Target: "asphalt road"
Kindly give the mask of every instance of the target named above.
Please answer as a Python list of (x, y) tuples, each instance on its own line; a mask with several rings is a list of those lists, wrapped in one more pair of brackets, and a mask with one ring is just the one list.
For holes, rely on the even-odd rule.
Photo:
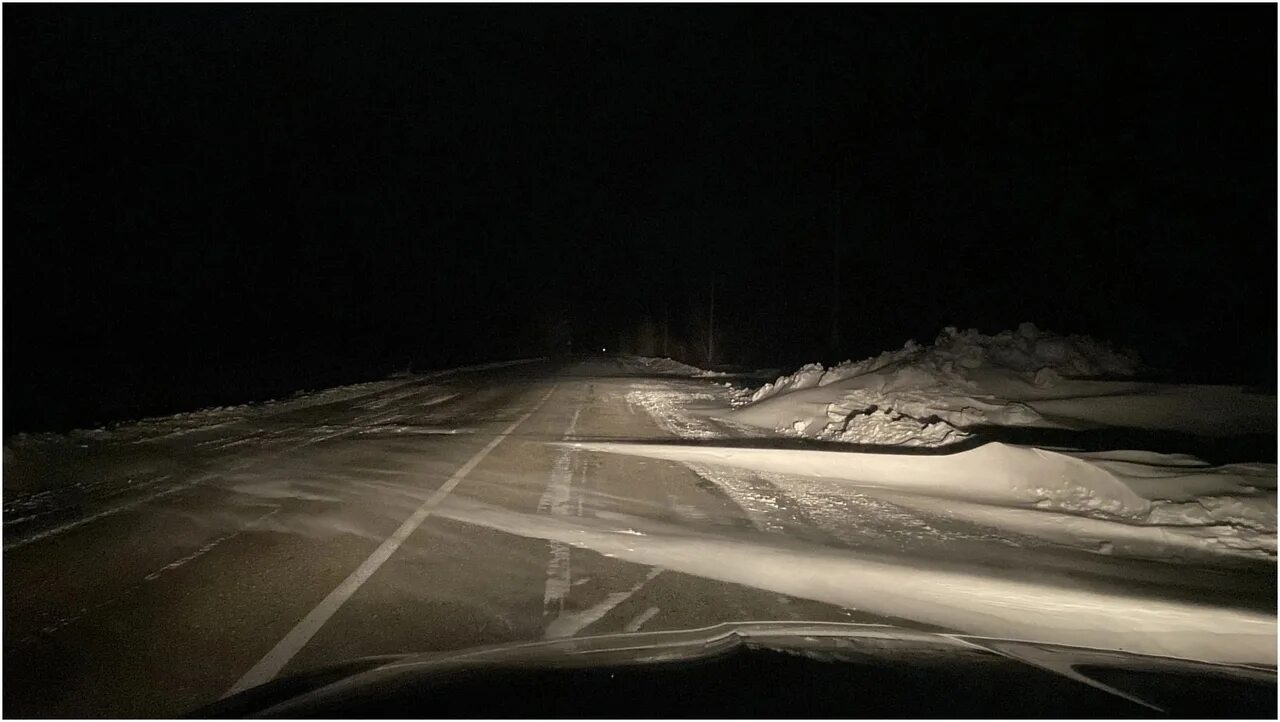
[[(638, 517), (696, 528), (750, 529), (761, 521), (685, 465), (571, 450), (554, 443), (568, 438), (663, 438), (671, 435), (626, 397), (639, 379), (600, 366), (539, 363), (436, 379), (419, 379), (354, 398), (124, 445), (86, 446), (81, 454), (20, 471), (90, 488), (97, 473), (110, 490), (11, 526), (7, 511), (4, 560), (4, 714), (11, 717), (174, 716), (215, 700), (231, 690), (299, 671), (369, 655), (445, 650), (563, 636), (696, 627), (736, 620), (880, 621), (856, 611), (615, 559), (583, 548), (449, 520), (439, 511), (457, 500), (552, 517)], [(781, 517), (772, 532), (819, 540), (824, 533), (796, 515)], [(706, 382), (645, 377), (645, 387), (685, 392)]]

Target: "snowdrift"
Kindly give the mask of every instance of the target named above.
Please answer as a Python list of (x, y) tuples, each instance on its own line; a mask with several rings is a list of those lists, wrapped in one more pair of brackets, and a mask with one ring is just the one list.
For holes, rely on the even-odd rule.
[(455, 497), (446, 501), (436, 513), (442, 517), (526, 537), (548, 539), (626, 561), (914, 621), (964, 633), (1093, 647), (1217, 662), (1274, 665), (1276, 657), (1276, 626), (1274, 614), (1226, 607), (1212, 607), (1117, 589), (1101, 589), (1064, 580), (1018, 579), (947, 566), (931, 560), (861, 551), (856, 553), (772, 537), (733, 535), (729, 532), (691, 534), (687, 529), (652, 520), (629, 517), (558, 517), (517, 512)]
[[(994, 442), (958, 453), (932, 454), (863, 453), (648, 443), (579, 443), (577, 448), (697, 464), (723, 465), (762, 473), (811, 477), (857, 488), (892, 492), (895, 502), (943, 509), (982, 524), (1018, 528), (1021, 532), (1072, 544), (1082, 536), (1100, 542), (1153, 540), (1167, 547), (1259, 557), (1275, 557), (1277, 467), (1273, 464), (1232, 464), (1215, 467), (1188, 456), (1135, 451), (1093, 453), (1056, 451)], [(1069, 517), (1082, 520), (1069, 530)]]
[(756, 390), (725, 418), (736, 423), (817, 438), (869, 444), (909, 446), (942, 446), (966, 439), (974, 426), (1007, 426), (1076, 429), (1116, 426), (1175, 431), (1209, 436), (1275, 432), (1276, 396), (1251, 393), (1241, 387), (1158, 384), (1133, 380), (1142, 367), (1137, 356), (1088, 337), (1054, 335), (1025, 322), (1016, 330), (988, 336), (975, 331), (946, 328), (928, 348), (909, 341), (900, 349), (858, 362), (847, 362), (828, 369), (813, 363)]

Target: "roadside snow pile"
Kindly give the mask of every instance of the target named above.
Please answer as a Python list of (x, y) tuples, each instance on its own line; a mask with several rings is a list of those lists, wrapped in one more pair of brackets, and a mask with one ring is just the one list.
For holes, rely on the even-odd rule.
[(858, 362), (847, 362), (828, 369), (813, 363), (760, 388), (725, 418), (743, 424), (811, 437), (857, 443), (908, 446), (941, 446), (968, 438), (967, 430), (983, 425), (1064, 428), (1127, 426), (1211, 435), (1275, 432), (1276, 397), (1250, 393), (1239, 387), (1166, 385), (1129, 380), (1142, 368), (1137, 357), (1085, 336), (1061, 336), (1024, 323), (1016, 330), (989, 335), (947, 327), (930, 347), (909, 341), (900, 349)]
[(632, 358), (646, 369), (656, 374), (687, 376), (701, 378), (722, 377), (728, 375), (724, 373), (706, 370), (668, 358), (636, 356)]
[(1017, 330), (986, 336), (974, 329), (959, 331), (954, 327), (945, 327), (932, 346), (924, 347), (910, 339), (900, 350), (885, 352), (876, 357), (856, 362), (848, 361), (828, 369), (817, 363), (809, 364), (796, 371), (758, 389), (750, 400), (755, 402), (787, 392), (830, 384), (890, 367), (897, 368), (909, 364), (919, 370), (943, 377), (964, 377), (967, 369), (995, 368), (1034, 373), (1043, 386), (1057, 377), (1131, 376), (1141, 367), (1138, 358), (1133, 353), (1120, 353), (1100, 341), (1084, 336), (1063, 336), (1039, 330), (1033, 323), (1022, 323)]

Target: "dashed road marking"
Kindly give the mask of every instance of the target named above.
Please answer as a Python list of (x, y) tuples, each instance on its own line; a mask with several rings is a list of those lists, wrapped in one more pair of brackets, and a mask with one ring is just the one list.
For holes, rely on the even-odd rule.
[(570, 637), (604, 617), (610, 611), (631, 597), (663, 571), (661, 567), (654, 567), (641, 581), (628, 590), (608, 595), (602, 602), (580, 612), (563, 614), (553, 621), (547, 628), (544, 636), (549, 639)]

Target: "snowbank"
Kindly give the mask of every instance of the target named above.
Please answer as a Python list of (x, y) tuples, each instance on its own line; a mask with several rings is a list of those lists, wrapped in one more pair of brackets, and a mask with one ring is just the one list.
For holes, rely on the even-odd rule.
[(647, 370), (660, 375), (674, 375), (701, 378), (724, 377), (728, 374), (703, 369), (668, 358), (636, 356), (627, 358), (640, 364)]
[(909, 364), (933, 377), (963, 377), (965, 370), (984, 368), (1002, 368), (1020, 372), (1073, 377), (1131, 376), (1141, 367), (1137, 355), (1118, 352), (1104, 343), (1085, 336), (1063, 336), (1039, 330), (1033, 323), (1022, 323), (1017, 330), (986, 336), (974, 329), (959, 331), (954, 327), (945, 327), (932, 346), (923, 347), (911, 339), (899, 350), (885, 352), (876, 357), (856, 362), (848, 361), (828, 369), (817, 363), (809, 364), (758, 389), (750, 400), (755, 402), (786, 392), (830, 384), (890, 367), (900, 367)]
[(1060, 336), (1028, 324), (989, 337), (974, 330), (960, 331), (948, 326), (928, 348), (909, 340), (903, 347), (860, 362), (847, 362), (828, 369), (813, 363), (760, 388), (725, 418), (736, 423), (822, 439), (899, 446), (941, 446), (965, 439), (973, 427), (992, 425), (1049, 428), (1079, 428), (1123, 426), (1211, 435), (1275, 432), (1276, 396), (1255, 394), (1238, 387), (1158, 384), (1129, 380), (1142, 368), (1137, 357), (1085, 336)]

